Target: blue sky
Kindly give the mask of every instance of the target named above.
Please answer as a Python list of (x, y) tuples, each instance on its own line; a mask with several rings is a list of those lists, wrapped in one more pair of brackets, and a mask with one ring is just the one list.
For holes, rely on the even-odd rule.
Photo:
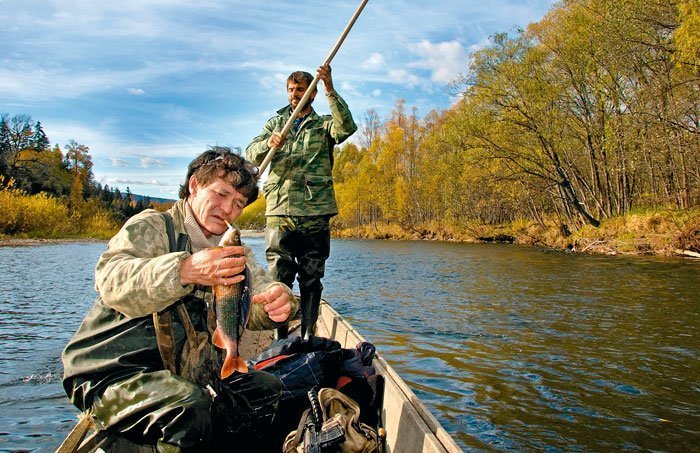
[[(284, 82), (291, 71), (302, 69), (312, 72), (327, 56), (361, 1), (357, 0), (304, 1), (172, 0), (125, 0), (118, 2), (78, 0), (0, 0), (0, 112), (30, 115), (41, 123), (52, 144), (63, 146), (72, 140), (90, 147), (97, 181), (154, 197), (176, 198), (188, 162), (210, 144), (245, 148), (275, 111), (287, 104)], [(383, 120), (401, 97), (408, 108), (416, 107), (421, 117), (431, 110), (449, 108), (453, 101), (446, 84), (467, 72), (469, 53), (487, 44), (490, 34), (510, 31), (541, 19), (555, 2), (551, 0), (443, 1), (370, 0), (332, 63), (335, 88), (348, 103), (359, 125), (368, 109), (375, 109)], [(323, 95), (313, 105), (320, 114), (329, 112)]]

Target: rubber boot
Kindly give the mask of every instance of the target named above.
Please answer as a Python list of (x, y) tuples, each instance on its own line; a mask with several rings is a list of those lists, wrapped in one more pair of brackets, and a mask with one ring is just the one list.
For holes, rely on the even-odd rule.
[(311, 290), (302, 292), (300, 301), (301, 307), (301, 336), (306, 340), (310, 339), (311, 337), (315, 335), (315, 326), (317, 321), (321, 296), (321, 290)]

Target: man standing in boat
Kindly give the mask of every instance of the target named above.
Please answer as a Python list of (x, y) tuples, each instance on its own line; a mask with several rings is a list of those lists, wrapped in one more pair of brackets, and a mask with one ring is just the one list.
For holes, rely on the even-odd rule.
[[(246, 150), (247, 158), (259, 165), (272, 147), (277, 150), (270, 164), (270, 171), (263, 188), (266, 199), (266, 256), (270, 271), (277, 280), (292, 288), (295, 276), (299, 284), (301, 313), (301, 335), (305, 338), (312, 336), (317, 319), (323, 286), (321, 280), (325, 271), (325, 262), (330, 253), (330, 218), (338, 213), (332, 178), (333, 153), (335, 145), (342, 143), (358, 129), (346, 103), (334, 89), (330, 65), (323, 65), (316, 71), (323, 84), (332, 115), (318, 115), (312, 107), (317, 91), (315, 87), (307, 102), (296, 119), (288, 136), (283, 138), (280, 133), (312, 82), (312, 75), (302, 71), (293, 72), (285, 82), (289, 105), (277, 111), (277, 115), (267, 121), (260, 135), (254, 138)], [(276, 330), (277, 339), (287, 337), (287, 326)]]
[(82, 411), (90, 410), (97, 425), (138, 444), (157, 445), (159, 451), (177, 451), (183, 448), (202, 448), (218, 440), (239, 445), (259, 434), (265, 436), (275, 413), (281, 392), (279, 378), (264, 372), (235, 373), (223, 381), (218, 377), (222, 355), (212, 347), (211, 334), (216, 324), (211, 289), (212, 285), (233, 285), (243, 280), (243, 271), (252, 281), (252, 306), (247, 327), (253, 329), (272, 329), (281, 325), (298, 307), (289, 287), (275, 281), (254, 263), (252, 252), (247, 247), (237, 246), (214, 248), (227, 228), (257, 196), (257, 168), (227, 148), (215, 147), (203, 153), (191, 162), (178, 202), (166, 213), (146, 210), (131, 218), (111, 240), (95, 267), (95, 286), (99, 296), (73, 338), (63, 352), (64, 386), (71, 401)]

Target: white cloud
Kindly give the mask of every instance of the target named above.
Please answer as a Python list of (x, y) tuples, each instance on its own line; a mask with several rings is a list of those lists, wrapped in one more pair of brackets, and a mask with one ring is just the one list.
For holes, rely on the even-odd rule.
[(389, 71), (388, 75), (390, 80), (395, 83), (411, 88), (419, 84), (420, 80), (417, 76), (403, 69), (395, 69)]
[(157, 168), (162, 168), (167, 164), (161, 159), (157, 159), (150, 157), (141, 157), (139, 167), (146, 169)]
[(382, 90), (380, 89), (376, 89), (372, 91), (372, 96), (375, 97), (380, 97), (382, 94)]
[(145, 95), (145, 90), (138, 88), (128, 88), (127, 91), (130, 94), (136, 96), (141, 96)]
[(423, 58), (420, 61), (411, 63), (410, 67), (425, 69), (431, 71), (431, 81), (443, 83), (449, 83), (462, 73), (466, 72), (468, 63), (466, 50), (458, 41), (449, 41), (435, 44), (423, 39), (420, 43), (409, 46), (411, 51)]
[(380, 69), (385, 66), (386, 62), (382, 54), (377, 52), (375, 52), (370, 55), (370, 57), (361, 64), (361, 68), (371, 70)]
[(170, 187), (174, 186), (172, 182), (166, 182), (155, 179), (147, 179), (147, 180), (128, 178), (106, 178), (106, 182), (117, 185), (144, 185), (149, 186)]
[(110, 160), (112, 164), (112, 166), (117, 167), (128, 167), (129, 163), (125, 160), (117, 157), (110, 157)]

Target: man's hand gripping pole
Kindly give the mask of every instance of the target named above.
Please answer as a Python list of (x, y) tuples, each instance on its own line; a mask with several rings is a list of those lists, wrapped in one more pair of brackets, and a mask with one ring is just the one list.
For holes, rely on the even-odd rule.
[[(280, 133), (281, 137), (286, 137), (290, 130), (294, 121), (299, 115), (306, 104), (313, 91), (315, 90), (320, 78), (317, 73), (309, 86)], [(335, 56), (343, 42), (367, 3), (369, 0), (363, 0), (360, 4), (335, 45), (322, 65), (328, 65)], [(259, 167), (257, 177), (260, 178), (262, 174), (270, 163), (277, 149), (276, 147), (272, 147), (267, 154)]]

